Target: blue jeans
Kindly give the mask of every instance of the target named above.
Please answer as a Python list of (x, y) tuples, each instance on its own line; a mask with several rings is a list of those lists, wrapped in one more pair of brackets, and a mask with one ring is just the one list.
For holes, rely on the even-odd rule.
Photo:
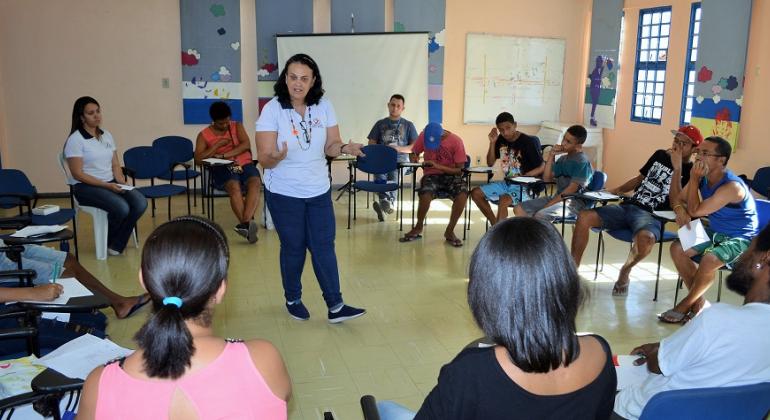
[[(398, 169), (384, 174), (377, 174), (373, 176), (374, 180), (386, 183), (398, 183)], [(391, 206), (393, 206), (397, 197), (397, 193), (397, 190), (378, 193), (378, 197), (381, 204), (384, 201), (388, 201)]]
[(73, 185), (74, 194), (80, 204), (99, 208), (108, 212), (108, 248), (120, 252), (124, 250), (131, 234), (138, 220), (147, 208), (147, 199), (137, 190), (125, 191), (121, 193), (116, 193), (104, 188), (82, 183)]
[(313, 268), (328, 308), (332, 308), (342, 303), (337, 262), (334, 245), (336, 226), (330, 190), (318, 196), (309, 198), (297, 198), (265, 191), (266, 202), (281, 243), (280, 250), (280, 266), (286, 301), (291, 302), (301, 299), (302, 290), (301, 277), (306, 257), (306, 251), (310, 251)]

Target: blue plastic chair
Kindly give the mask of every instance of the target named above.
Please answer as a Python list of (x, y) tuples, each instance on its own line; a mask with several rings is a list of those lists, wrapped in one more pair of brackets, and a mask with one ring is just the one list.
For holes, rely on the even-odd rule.
[(152, 203), (152, 216), (155, 217), (155, 199), (166, 197), (168, 200), (168, 218), (171, 219), (171, 197), (180, 194), (187, 192), (187, 200), (188, 214), (190, 214), (189, 190), (183, 186), (172, 184), (170, 180), (168, 184), (155, 185), (155, 179), (168, 172), (170, 159), (167, 154), (163, 150), (149, 146), (140, 146), (126, 150), (123, 155), (126, 175), (132, 178), (132, 184), (136, 186), (136, 180), (149, 180), (151, 185), (137, 188), (144, 196), (151, 199)]
[(397, 190), (400, 186), (396, 183), (379, 183), (372, 181), (358, 181), (356, 178), (356, 169), (368, 174), (375, 175), (386, 174), (397, 169), (398, 167), (397, 157), (398, 153), (394, 148), (379, 144), (363, 146), (362, 150), (366, 157), (358, 157), (354, 164), (354, 168), (351, 172), (350, 185), (352, 186), (348, 190), (348, 229), (350, 229), (351, 223), (351, 205), (352, 207), (352, 219), (356, 220), (356, 210), (355, 193), (358, 191), (363, 191), (375, 193), (383, 193)]
[(758, 384), (727, 387), (701, 388), (660, 392), (652, 397), (645, 406), (640, 416), (640, 420), (676, 419), (686, 420), (691, 419), (696, 420), (725, 419), (764, 419), (770, 413), (770, 381)]
[[(760, 231), (766, 227), (770, 221), (770, 201), (756, 199), (757, 212), (759, 221), (759, 229)], [(718, 270), (718, 279), (717, 302), (721, 302), (721, 296), (723, 281), (723, 274), (726, 272), (731, 272), (734, 268), (732, 264), (726, 264)], [(677, 281), (677, 286), (675, 292), (675, 300), (674, 298), (675, 305), (678, 300), (678, 294), (680, 289), (682, 288), (683, 280), (680, 275)], [(702, 255), (697, 255), (691, 258), (695, 263), (700, 263)]]
[[(601, 191), (604, 187), (608, 178), (606, 173), (598, 170), (593, 173), (591, 180), (584, 191), (591, 192)], [(553, 223), (561, 223), (561, 235), (564, 236), (565, 224), (569, 224), (574, 225), (577, 220), (577, 214), (566, 216), (566, 199), (562, 201), (563, 209), (562, 216), (554, 220)], [(590, 209), (596, 206), (597, 201), (589, 201), (584, 209)]]
[(174, 170), (170, 169), (158, 178), (169, 181), (182, 180), (186, 181), (186, 188), (190, 191), (190, 179), (193, 179), (193, 206), (197, 207), (197, 196), (196, 192), (197, 186), (197, 179), (202, 174), (191, 163), (194, 157), (194, 150), (192, 141), (187, 138), (179, 136), (164, 136), (153, 141), (152, 146), (165, 151), (173, 164), (181, 165), (183, 169)]
[[(78, 257), (78, 251), (76, 213), (74, 209), (70, 208), (62, 208), (57, 212), (47, 215), (36, 215), (32, 214), (32, 207), (36, 206), (38, 195), (37, 191), (28, 178), (22, 171), (15, 169), (0, 169), (0, 208), (8, 209), (16, 207), (19, 209), (18, 218), (25, 222), (22, 224), (39, 225), (58, 225), (65, 224), (72, 221), (73, 227), (73, 236), (76, 258)], [(69, 251), (69, 244), (65, 241), (60, 242), (60, 249), (64, 251)]]

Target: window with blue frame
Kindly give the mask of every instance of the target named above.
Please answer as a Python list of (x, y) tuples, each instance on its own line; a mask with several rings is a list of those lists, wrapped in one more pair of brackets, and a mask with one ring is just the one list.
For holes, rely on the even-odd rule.
[(691, 12), (688, 47), (688, 53), (686, 61), (685, 79), (680, 118), (680, 125), (688, 124), (691, 122), (694, 94), (694, 89), (696, 78), (696, 65), (699, 41), (699, 34), (701, 18), (701, 3), (693, 3)]
[(637, 46), (634, 81), (634, 90), (631, 114), (631, 121), (661, 124), (667, 57), (671, 24), (671, 7), (660, 7), (640, 10), (637, 41)]

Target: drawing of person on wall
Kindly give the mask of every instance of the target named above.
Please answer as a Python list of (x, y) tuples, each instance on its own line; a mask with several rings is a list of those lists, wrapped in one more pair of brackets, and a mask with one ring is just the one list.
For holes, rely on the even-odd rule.
[(611, 71), (614, 62), (611, 58), (597, 54), (594, 68), (589, 76), (590, 84), (589, 90), (591, 101), (590, 126), (594, 127), (597, 126), (597, 122), (595, 118), (595, 112), (599, 101), (602, 84), (602, 77), (605, 66)]

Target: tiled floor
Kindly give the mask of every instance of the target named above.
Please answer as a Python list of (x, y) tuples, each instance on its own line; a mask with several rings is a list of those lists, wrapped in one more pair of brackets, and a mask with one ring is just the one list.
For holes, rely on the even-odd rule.
[[(287, 364), (293, 383), (293, 396), (289, 405), (289, 418), (294, 419), (323, 419), (323, 411), (332, 411), (337, 419), (360, 419), (361, 415), (358, 401), (361, 395), (371, 394), (380, 399), (392, 399), (416, 410), (435, 384), (439, 369), (469, 342), (481, 335), (471, 317), (466, 304), (467, 267), (470, 254), (485, 229), (479, 210), (474, 211), (468, 239), (464, 247), (457, 249), (445, 244), (442, 233), (449, 213), (449, 201), (435, 201), (429, 216), (429, 224), (422, 239), (411, 243), (399, 243), (398, 222), (378, 223), (373, 210), (364, 208), (365, 200), (359, 199), (358, 219), (351, 230), (346, 230), (347, 202), (343, 199), (335, 203), (337, 218), (337, 250), (344, 300), (350, 304), (365, 307), (368, 312), (364, 317), (336, 326), (326, 322), (326, 310), (308, 258), (303, 279), (305, 290), (303, 300), (311, 312), (311, 321), (303, 322), (290, 319), (285, 312), (278, 263), (279, 242), (275, 232), (260, 229), (258, 243), (252, 246), (232, 231), (235, 221), (224, 198), (215, 202), (217, 219), (226, 230), (231, 246), (231, 266), (226, 300), (217, 310), (214, 323), (218, 333), (228, 337), (268, 339), (279, 348)], [(591, 295), (579, 314), (578, 330), (596, 332), (608, 339), (616, 353), (623, 353), (642, 343), (656, 341), (678, 328), (658, 323), (654, 315), (672, 307), (676, 275), (665, 245), (658, 303), (652, 301), (655, 273), (655, 251), (631, 273), (633, 280), (628, 298), (613, 298), (610, 294), (613, 282), (628, 250), (628, 245), (609, 239), (605, 268), (596, 281), (585, 281)], [(137, 280), (140, 250), (130, 246), (124, 255), (99, 262), (94, 259), (91, 219), (85, 214), (80, 216), (81, 262), (111, 288), (126, 295), (138, 293), (140, 289)], [(131, 339), (148, 311), (144, 310), (130, 320), (116, 320), (110, 311), (109, 335), (119, 344), (132, 347)], [(148, 211), (139, 224), (140, 243), (155, 226), (166, 220), (165, 204), (161, 200), (156, 218), (152, 219)], [(593, 234), (580, 272), (585, 278), (593, 279), (596, 238)], [(181, 215), (186, 209), (182, 198), (175, 198), (172, 215)], [(741, 299), (726, 290), (722, 300), (737, 303)], [(708, 295), (711, 300), (715, 299), (717, 289), (714, 285)], [(67, 206), (66, 200), (47, 200)], [(566, 229), (568, 242), (572, 230)]]

